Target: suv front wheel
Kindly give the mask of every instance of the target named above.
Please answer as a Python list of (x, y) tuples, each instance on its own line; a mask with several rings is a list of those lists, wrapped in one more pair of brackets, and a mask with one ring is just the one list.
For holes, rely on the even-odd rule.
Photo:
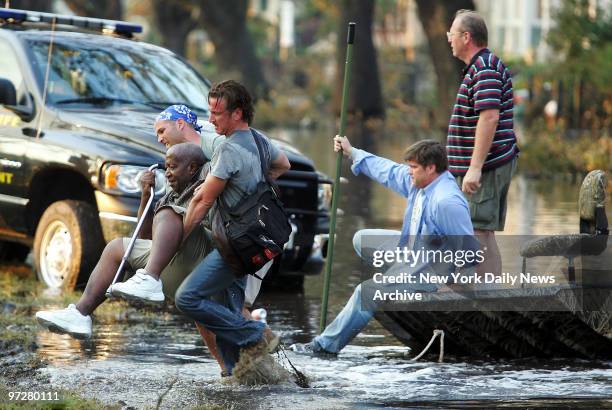
[(49, 287), (54, 288), (74, 289), (77, 284), (85, 283), (91, 271), (98, 260), (104, 244), (99, 219), (92, 205), (84, 201), (68, 200), (53, 202), (44, 212), (37, 226), (34, 241), (34, 260), (38, 278)]

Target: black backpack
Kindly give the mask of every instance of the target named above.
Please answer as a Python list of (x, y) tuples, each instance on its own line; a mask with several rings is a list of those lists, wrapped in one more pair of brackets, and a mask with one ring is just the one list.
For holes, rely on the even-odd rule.
[(268, 178), (261, 142), (262, 137), (251, 128), (251, 132), (258, 150), (261, 168), (264, 180), (259, 182), (254, 193), (244, 198), (237, 204), (230, 208), (225, 205), (220, 196), (217, 200), (217, 210), (224, 228), (213, 226), (213, 234), (219, 246), (219, 251), (238, 276), (249, 274), (253, 275), (269, 261), (282, 253), (284, 245), (289, 239), (291, 232), (291, 227), (282, 203), (279, 198), (278, 187)]

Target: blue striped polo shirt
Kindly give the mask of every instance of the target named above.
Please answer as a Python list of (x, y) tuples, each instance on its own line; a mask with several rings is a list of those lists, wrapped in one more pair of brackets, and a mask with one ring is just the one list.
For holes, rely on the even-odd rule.
[(447, 150), (449, 165), (449, 171), (455, 176), (463, 176), (468, 171), (474, 148), (475, 133), (480, 111), (488, 109), (499, 109), (499, 120), (491, 147), (483, 166), (483, 171), (494, 169), (512, 160), (519, 152), (515, 134), (513, 130), (513, 94), (511, 74), (509, 70), (498, 57), (491, 53), (488, 49), (484, 48), (477, 53), (463, 71), (463, 80), (458, 92), (448, 128)]

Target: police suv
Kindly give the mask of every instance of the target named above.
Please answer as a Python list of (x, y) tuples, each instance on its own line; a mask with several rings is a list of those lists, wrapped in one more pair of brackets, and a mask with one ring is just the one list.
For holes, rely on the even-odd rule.
[[(133, 35), (142, 31), (140, 26), (123, 22), (0, 8), (0, 246), (3, 257), (25, 258), (32, 247), (34, 265), (39, 279), (50, 287), (71, 288), (86, 281), (106, 242), (118, 236), (129, 236), (135, 225), (140, 195), (139, 176), (151, 163), (163, 167), (165, 147), (157, 141), (153, 128), (154, 117), (169, 104), (183, 103), (194, 109), (201, 118), (208, 118), (207, 95), (210, 83), (180, 57), (163, 48), (134, 40)], [(312, 161), (287, 144), (276, 140), (291, 162), (291, 170), (278, 180), (295, 233), (274, 271), (277, 281), (294, 286), (302, 283), (304, 273), (320, 272), (322, 234), (327, 232), (327, 211), (325, 199), (329, 199), (329, 179), (316, 171)], [(156, 175), (157, 196), (165, 190), (165, 178), (161, 168)]]

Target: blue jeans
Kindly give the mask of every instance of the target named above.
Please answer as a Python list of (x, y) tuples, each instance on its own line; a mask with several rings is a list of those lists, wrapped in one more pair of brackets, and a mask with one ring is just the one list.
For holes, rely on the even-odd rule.
[[(434, 284), (417, 282), (413, 283), (375, 282), (371, 279), (360, 283), (354, 291), (352, 296), (342, 310), (330, 325), (325, 328), (322, 334), (313, 339), (313, 350), (337, 353), (349, 343), (368, 323), (373, 316), (380, 303), (375, 297), (377, 289), (383, 293), (388, 293), (408, 291), (417, 292), (435, 292), (438, 287)], [(392, 250), (397, 247), (401, 233), (397, 231), (380, 229), (366, 229), (358, 231), (354, 236), (353, 243), (355, 251), (366, 264), (370, 265), (376, 260), (374, 251), (381, 250)], [(392, 275), (405, 272), (417, 273), (406, 269), (406, 265), (395, 261), (378, 267), (386, 269), (385, 275)], [(436, 267), (440, 274), (447, 273), (444, 267)], [(417, 265), (410, 266), (416, 270), (422, 267)], [(470, 246), (476, 245), (469, 241)], [(450, 243), (455, 244), (451, 239)]]
[[(257, 321), (247, 320), (243, 317), (241, 311), (244, 300), (244, 291), (246, 283), (246, 277), (237, 279), (216, 249), (209, 253), (183, 282), (177, 291), (175, 303), (177, 308), (187, 316), (201, 324), (216, 335), (217, 345), (227, 370), (231, 372), (239, 357), (239, 352), (241, 348), (262, 340), (265, 324)], [(219, 294), (225, 294), (226, 302), (221, 304), (218, 299)]]
[[(365, 310), (362, 306), (362, 285), (360, 284), (355, 289), (352, 296), (333, 322), (326, 327), (322, 334), (313, 339), (313, 347), (316, 352), (322, 350), (333, 353), (337, 353), (349, 343), (368, 323), (374, 315), (376, 307), (370, 304)], [(400, 235), (400, 231), (377, 229), (365, 229), (357, 232), (353, 238), (353, 244), (356, 252), (360, 258), (369, 259), (369, 256), (361, 253), (364, 247), (362, 247), (362, 235), (390, 236), (390, 243), (386, 244), (390, 249), (396, 246)], [(366, 254), (372, 250), (365, 249)]]
[(324, 351), (332, 353), (337, 353), (349, 343), (368, 323), (374, 315), (374, 309), (363, 310), (361, 302), (361, 284), (355, 288), (352, 296), (333, 322), (326, 327), (322, 334), (313, 339), (313, 349), (316, 351)]

